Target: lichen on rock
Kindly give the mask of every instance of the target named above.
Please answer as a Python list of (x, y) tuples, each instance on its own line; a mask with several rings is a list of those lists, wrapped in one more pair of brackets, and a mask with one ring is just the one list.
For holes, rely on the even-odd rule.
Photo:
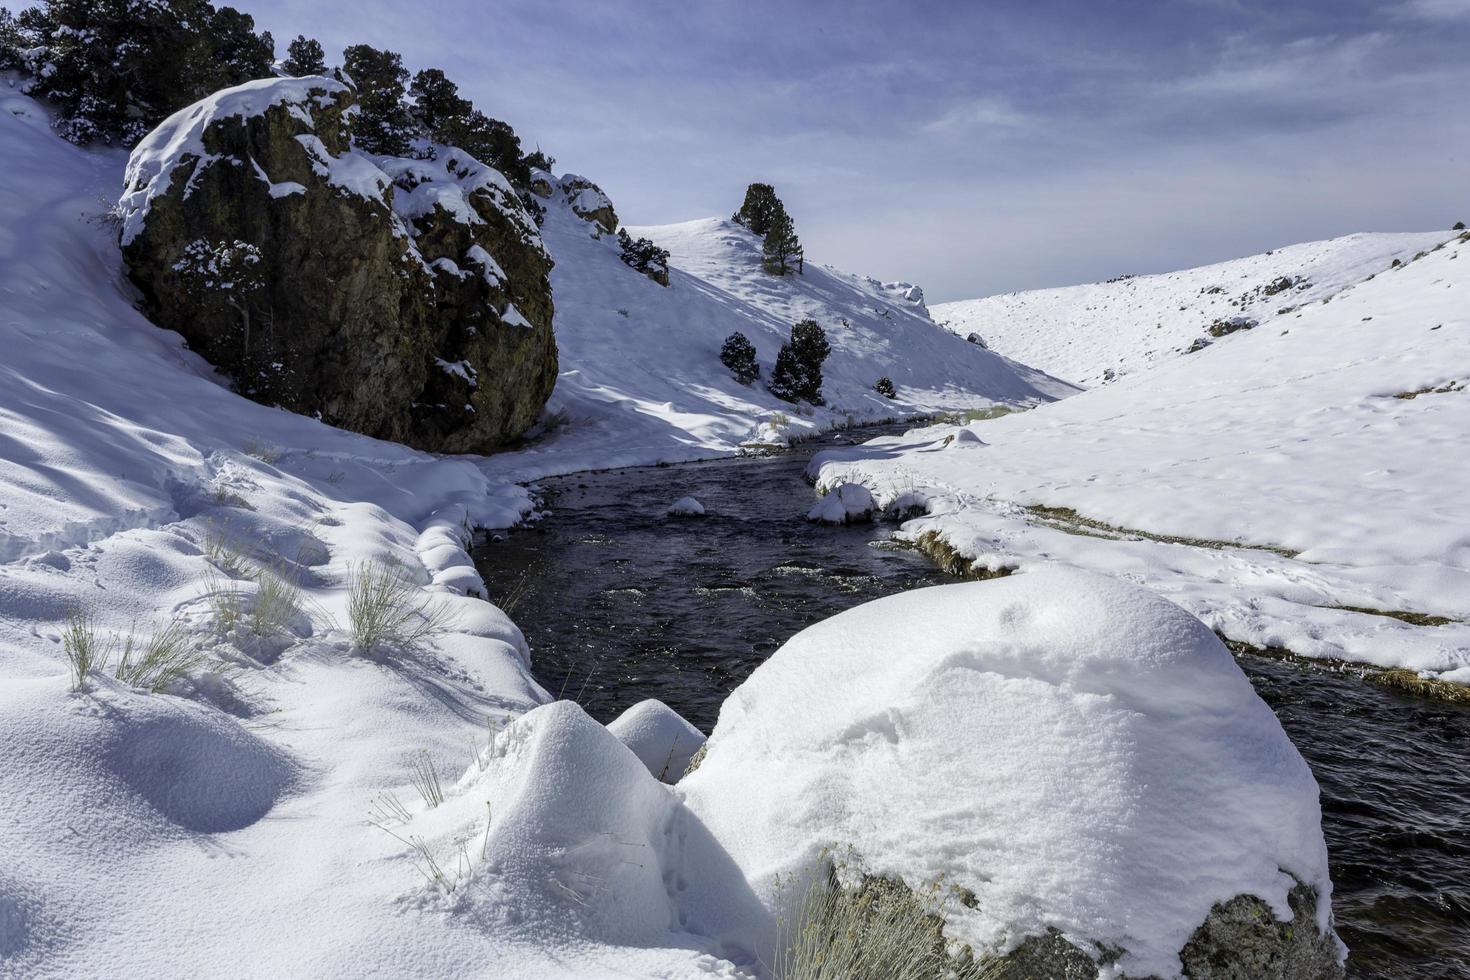
[[(263, 79), (219, 92), (171, 116), (139, 144), (129, 161), (123, 198), (122, 246), (127, 268), (155, 322), (181, 332), (195, 350), (230, 376), (243, 394), (370, 435), (440, 452), (487, 451), (520, 435), (534, 423), (555, 382), (557, 363), (549, 273), (552, 264), (533, 221), (502, 174), (451, 147), (432, 147), (433, 160), (370, 156), (354, 150), (350, 138), (357, 93), (342, 81), (324, 77)], [(232, 273), (231, 263), (252, 273), (248, 280)]]

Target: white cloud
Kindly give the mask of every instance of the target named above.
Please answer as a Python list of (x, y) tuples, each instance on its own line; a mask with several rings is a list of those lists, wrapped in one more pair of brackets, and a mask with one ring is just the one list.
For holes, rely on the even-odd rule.
[(1470, 0), (1404, 0), (1398, 12), (1406, 16), (1420, 19), (1440, 21), (1461, 20), (1470, 20)]
[(1028, 118), (1005, 100), (994, 97), (980, 97), (954, 106), (920, 126), (923, 132), (935, 134), (969, 132), (980, 130), (1019, 129), (1025, 127)]

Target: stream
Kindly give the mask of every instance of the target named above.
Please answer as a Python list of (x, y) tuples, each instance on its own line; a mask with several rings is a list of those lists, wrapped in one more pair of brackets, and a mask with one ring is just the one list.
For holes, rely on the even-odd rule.
[[(532, 525), (497, 534), (473, 555), (496, 601), (525, 629), (537, 678), (550, 692), (579, 701), (593, 717), (605, 722), (644, 698), (659, 698), (705, 732), (712, 731), (725, 696), (798, 630), (853, 606), (896, 592), (953, 581), (919, 553), (889, 544), (892, 524), (830, 528), (803, 520), (814, 495), (802, 476), (811, 453), (848, 438), (837, 434), (779, 455), (576, 474), (540, 482), (548, 515)], [(1324, 830), (1331, 860), (1337, 930), (1351, 950), (1348, 976), (1378, 980), (1470, 979), (1470, 709), (1400, 694), (1347, 674), (1249, 655), (1237, 660), (1311, 766), (1321, 787)], [(683, 495), (694, 495), (708, 510), (704, 518), (667, 518), (667, 505)], [(862, 440), (897, 430), (864, 428)]]

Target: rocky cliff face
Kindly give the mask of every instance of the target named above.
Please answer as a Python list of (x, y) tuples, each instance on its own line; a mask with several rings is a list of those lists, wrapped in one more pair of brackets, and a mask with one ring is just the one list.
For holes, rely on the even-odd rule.
[(265, 79), (219, 92), (169, 118), (140, 143), (130, 159), (123, 198), (123, 257), (156, 322), (183, 333), (193, 348), (231, 376), (242, 393), (356, 431), (442, 453), (488, 451), (532, 425), (554, 386), (557, 368), (548, 257), (534, 222), (502, 175), (452, 147), (432, 147), (433, 160), (370, 157), (353, 151), (349, 141), (357, 97), (350, 87), (331, 78)]

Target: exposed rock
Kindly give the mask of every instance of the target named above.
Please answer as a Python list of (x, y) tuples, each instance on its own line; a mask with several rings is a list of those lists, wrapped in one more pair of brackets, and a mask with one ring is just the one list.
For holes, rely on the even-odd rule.
[(1214, 338), (1222, 337), (1237, 332), (1253, 329), (1260, 324), (1256, 319), (1240, 316), (1224, 319), (1217, 319), (1211, 323), (1207, 329), (1207, 333)]
[(183, 334), (194, 349), (231, 376), (242, 393), (350, 429), (437, 452), (486, 451), (523, 433), (535, 420), (555, 384), (557, 363), (548, 257), (534, 222), (503, 175), (453, 148), (435, 147), (436, 160), (372, 157), (353, 151), (350, 138), (357, 97), (350, 86), (326, 77), (265, 79), (221, 91), (170, 117), (137, 146), (127, 169), (122, 244), (128, 270), (156, 321)]
[(1316, 915), (1318, 896), (1314, 890), (1300, 883), (1287, 895), (1293, 918), (1285, 922), (1278, 920), (1266, 903), (1256, 896), (1241, 895), (1215, 907), (1181, 952), (1185, 975), (1193, 980), (1328, 980), (1344, 976), (1335, 936), (1318, 928)]
[(611, 234), (617, 230), (619, 222), (611, 201), (598, 185), (584, 177), (573, 174), (565, 174), (560, 180), (560, 188), (571, 209), (579, 218), (596, 224), (604, 233)]

